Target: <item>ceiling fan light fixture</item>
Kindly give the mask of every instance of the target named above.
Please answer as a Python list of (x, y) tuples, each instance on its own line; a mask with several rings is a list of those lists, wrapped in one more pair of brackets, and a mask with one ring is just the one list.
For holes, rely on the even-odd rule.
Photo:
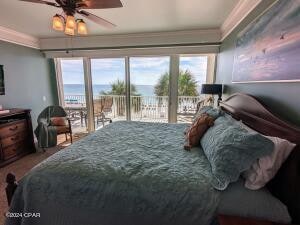
[(70, 28), (66, 26), (65, 29), (65, 31), (64, 31), (66, 35), (74, 36), (75, 34), (75, 29)]
[(80, 21), (79, 19), (77, 26), (78, 34), (82, 35), (86, 35), (88, 34), (87, 29), (86, 23), (81, 19)]
[(56, 14), (54, 17), (53, 15), (52, 24), (53, 29), (59, 31), (63, 31), (64, 29), (64, 22), (60, 15)]
[(66, 24), (66, 26), (67, 28), (75, 30), (76, 28), (76, 23), (75, 19), (73, 15), (67, 15)]
[[(123, 7), (121, 0), (18, 0), (20, 1), (51, 6), (62, 10), (62, 14), (56, 14), (52, 19), (52, 29), (59, 31), (64, 32), (69, 35), (75, 35), (74, 33), (81, 35), (87, 35), (88, 31), (86, 24), (83, 20), (77, 20), (73, 17), (78, 14), (84, 18), (92, 21), (103, 27), (108, 28), (112, 28), (116, 27), (116, 25), (107, 20), (100, 17), (88, 11), (84, 11), (87, 9), (101, 9), (116, 8)], [(76, 32), (77, 28), (77, 24), (81, 29), (77, 32)]]

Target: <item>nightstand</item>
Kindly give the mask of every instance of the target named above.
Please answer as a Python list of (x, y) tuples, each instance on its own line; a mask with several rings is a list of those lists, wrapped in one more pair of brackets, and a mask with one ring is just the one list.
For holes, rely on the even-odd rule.
[(252, 219), (239, 217), (235, 216), (231, 216), (219, 215), (218, 218), (219, 225), (285, 225), (283, 224), (273, 222), (263, 221)]

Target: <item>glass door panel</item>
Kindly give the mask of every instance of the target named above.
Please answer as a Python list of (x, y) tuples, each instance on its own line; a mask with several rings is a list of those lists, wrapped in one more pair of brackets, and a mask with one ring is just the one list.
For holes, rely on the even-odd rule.
[(72, 130), (74, 134), (78, 133), (87, 132), (87, 113), (86, 102), (85, 87), (84, 76), (83, 59), (60, 59), (61, 70), (62, 88), (64, 93), (63, 100), (63, 105), (68, 115), (71, 120)]
[(156, 122), (168, 122), (168, 113), (169, 91), (169, 77), (170, 57), (131, 57), (130, 60), (130, 85), (131, 83), (130, 94), (131, 120), (135, 121)]
[(201, 85), (206, 82), (207, 68), (207, 64), (208, 56), (181, 56), (180, 59), (179, 73), (178, 82), (178, 97), (177, 118), (177, 122), (181, 122), (188, 123), (192, 122), (193, 116), (196, 111), (197, 103), (202, 100), (201, 93)]
[(126, 120), (126, 92), (125, 69), (125, 58), (106, 58), (104, 59), (91, 59), (91, 73), (92, 77), (93, 99), (93, 103), (95, 122), (95, 126), (97, 130), (102, 127), (106, 124), (112, 121)]

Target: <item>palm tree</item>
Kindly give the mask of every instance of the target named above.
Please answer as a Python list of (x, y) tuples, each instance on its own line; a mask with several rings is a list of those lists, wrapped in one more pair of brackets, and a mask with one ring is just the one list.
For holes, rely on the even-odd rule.
[(197, 89), (197, 82), (194, 77), (192, 73), (188, 70), (184, 70), (186, 71), (180, 71), (179, 75), (178, 84), (178, 96), (197, 96), (199, 95)]
[[(111, 86), (111, 91), (105, 92), (106, 91), (101, 91), (100, 94), (103, 95), (118, 95), (125, 96), (126, 94), (126, 87), (125, 82), (118, 79), (118, 80), (112, 83)], [(135, 85), (131, 84), (131, 88), (130, 86), (131, 92), (131, 96), (139, 96), (141, 95), (137, 93), (137, 90)]]
[[(188, 70), (182, 71), (184, 70), (180, 70), (179, 74), (178, 83), (178, 96), (197, 96), (199, 95), (197, 89), (197, 82), (194, 77), (192, 73)], [(168, 72), (165, 72), (160, 78), (154, 88), (154, 93), (158, 96), (168, 96), (169, 94), (169, 76), (170, 76)]]
[[(126, 86), (125, 82), (118, 79), (119, 80), (117, 80), (111, 84), (111, 90), (106, 92), (101, 90), (100, 95), (110, 95), (125, 96), (126, 94)], [(123, 101), (119, 98), (116, 99), (117, 102), (116, 102), (118, 110), (117, 110), (118, 115), (124, 115), (125, 111), (125, 102)], [(136, 112), (139, 111), (140, 111), (140, 109), (141, 103), (140, 105), (141, 99), (139, 98), (132, 98), (132, 102), (133, 108)], [(131, 84), (130, 89), (131, 96), (140, 96), (140, 94), (138, 93), (135, 85)]]
[(156, 96), (168, 96), (169, 94), (169, 73), (167, 72), (165, 72), (159, 79), (157, 83), (154, 87), (154, 92)]

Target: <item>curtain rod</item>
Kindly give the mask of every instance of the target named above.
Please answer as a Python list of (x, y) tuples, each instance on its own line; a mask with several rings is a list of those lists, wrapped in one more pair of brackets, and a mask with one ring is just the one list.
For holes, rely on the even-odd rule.
[(43, 52), (62, 51), (77, 51), (84, 50), (82, 51), (103, 50), (113, 50), (132, 49), (142, 49), (157, 48), (161, 48), (180, 47), (188, 47), (207, 46), (220, 46), (221, 44), (221, 42), (213, 42), (209, 43), (197, 43), (177, 44), (170, 44), (152, 45), (148, 45), (128, 46), (114, 46), (102, 47), (98, 47), (78, 48), (70, 48), (50, 49), (42, 49), (39, 51)]

